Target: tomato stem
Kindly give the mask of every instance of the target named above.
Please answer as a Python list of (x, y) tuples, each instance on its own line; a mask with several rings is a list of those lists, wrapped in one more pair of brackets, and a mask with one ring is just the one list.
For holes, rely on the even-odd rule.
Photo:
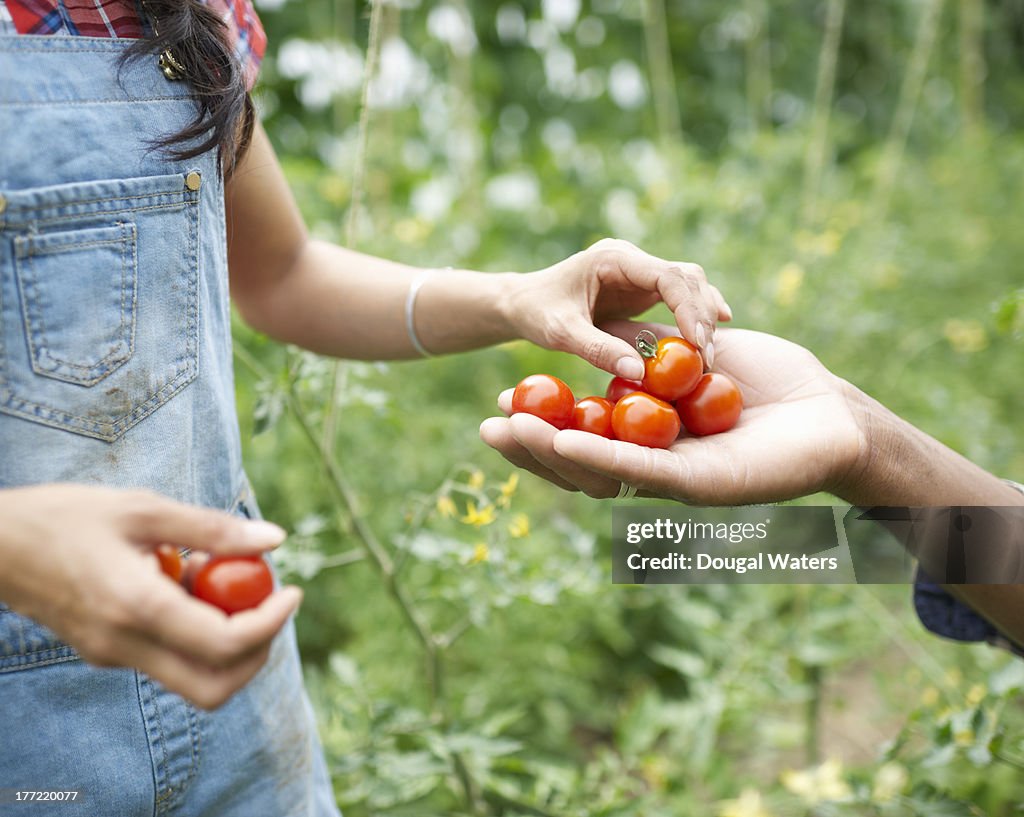
[(644, 358), (649, 358), (654, 357), (657, 351), (657, 338), (654, 333), (649, 330), (642, 330), (637, 336), (635, 340), (635, 345), (637, 349)]

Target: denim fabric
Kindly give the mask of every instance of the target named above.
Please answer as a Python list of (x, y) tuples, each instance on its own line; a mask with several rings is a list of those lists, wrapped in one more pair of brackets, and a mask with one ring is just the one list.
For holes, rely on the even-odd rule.
[[(183, 501), (254, 516), (257, 512), (242, 467), (234, 400), (223, 191), (216, 154), (176, 162), (149, 141), (176, 131), (195, 114), (188, 84), (166, 80), (153, 57), (118, 68), (118, 58), (133, 41), (82, 37), (0, 37), (0, 488), (60, 481), (147, 488)], [(338, 815), (303, 682), (291, 625), (276, 639), (267, 665), (249, 685), (215, 713), (201, 712), (134, 670), (93, 669), (44, 627), (0, 606), (0, 787), (82, 790), (82, 802), (59, 810), (97, 817), (172, 814), (200, 816), (301, 815), (332, 817)], [(55, 813), (52, 802), (4, 807), (26, 817)]]

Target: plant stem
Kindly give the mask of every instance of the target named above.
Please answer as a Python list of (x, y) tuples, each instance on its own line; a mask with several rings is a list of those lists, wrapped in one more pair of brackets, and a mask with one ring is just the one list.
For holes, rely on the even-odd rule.
[(804, 166), (804, 187), (801, 213), (803, 223), (809, 225), (815, 220), (817, 203), (825, 161), (828, 127), (834, 90), (836, 66), (838, 57), (845, 6), (845, 0), (829, 0), (826, 13), (825, 34), (819, 57), (810, 138)]
[(653, 91), (655, 115), (660, 139), (666, 143), (679, 140), (682, 134), (681, 121), (667, 29), (667, 22), (663, 0), (644, 0), (644, 30), (648, 67)]
[[(381, 25), (385, 4), (382, 0), (370, 0), (372, 8), (370, 17), (367, 52), (360, 99), (360, 112), (356, 152), (354, 163), (350, 206), (347, 218), (345, 233), (346, 247), (356, 249), (358, 234), (358, 217), (364, 192), (368, 147), (368, 139), (370, 119), (369, 87), (379, 65), (381, 45)], [(331, 368), (327, 390), (328, 400), (322, 424), (322, 442), (319, 446), (333, 447), (335, 436), (340, 373), (343, 363), (337, 360)]]
[(917, 104), (924, 82), (932, 49), (935, 41), (944, 0), (929, 0), (922, 13), (918, 26), (913, 48), (901, 88), (900, 97), (887, 140), (873, 197), (872, 215), (879, 224), (884, 223), (888, 208), (891, 190), (900, 166)]

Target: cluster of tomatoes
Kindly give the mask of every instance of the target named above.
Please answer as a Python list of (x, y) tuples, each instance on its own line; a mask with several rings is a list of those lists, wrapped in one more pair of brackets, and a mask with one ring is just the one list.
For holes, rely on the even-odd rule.
[(229, 615), (256, 607), (273, 592), (273, 574), (261, 556), (212, 557), (201, 566), (194, 576), (182, 582), (184, 571), (182, 558), (177, 548), (166, 544), (158, 547), (155, 552), (162, 572), (174, 581), (181, 583), (193, 596), (218, 608)]
[(645, 357), (645, 374), (642, 382), (616, 377), (609, 384), (605, 397), (592, 396), (576, 401), (571, 390), (562, 380), (546, 374), (531, 375), (518, 384), (513, 395), (512, 410), (537, 416), (559, 429), (571, 428), (649, 447), (664, 448), (676, 440), (683, 426), (690, 435), (703, 436), (730, 430), (736, 423), (742, 410), (742, 396), (734, 382), (724, 374), (704, 371), (702, 358), (697, 348), (681, 337), (668, 337), (654, 343), (653, 335), (645, 332), (637, 340), (637, 347)]

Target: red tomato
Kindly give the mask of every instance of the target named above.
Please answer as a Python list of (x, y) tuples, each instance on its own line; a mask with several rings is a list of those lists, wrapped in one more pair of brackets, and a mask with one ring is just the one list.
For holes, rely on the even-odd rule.
[(536, 374), (527, 377), (516, 386), (512, 401), (513, 413), (525, 412), (538, 417), (559, 429), (565, 429), (572, 421), (575, 404), (575, 399), (569, 387), (562, 381), (552, 376), (544, 374)]
[(181, 580), (183, 570), (181, 557), (177, 548), (171, 545), (164, 544), (157, 547), (154, 552), (158, 560), (161, 571), (173, 581), (178, 582)]
[(697, 348), (681, 337), (668, 337), (658, 341), (657, 350), (652, 357), (645, 358), (645, 375), (642, 382), (643, 390), (663, 400), (674, 401), (686, 395), (695, 387), (703, 372), (703, 361)]
[(606, 391), (606, 398), (614, 404), (627, 394), (637, 391), (643, 391), (643, 387), (641, 381), (630, 380), (616, 376), (610, 382)]
[(680, 430), (680, 421), (677, 412), (670, 404), (648, 394), (637, 392), (624, 397), (615, 405), (612, 415), (612, 427), (616, 439), (654, 448), (666, 448), (677, 438)]
[(192, 592), (194, 596), (219, 608), (229, 615), (258, 606), (273, 591), (273, 577), (268, 565), (260, 556), (214, 557), (200, 568), (193, 581)]
[(611, 420), (613, 409), (613, 403), (608, 399), (597, 396), (590, 396), (582, 399), (576, 403), (570, 428), (603, 436), (609, 439), (613, 438)]
[(709, 435), (729, 430), (737, 423), (743, 404), (740, 390), (730, 378), (720, 373), (712, 372), (703, 375), (693, 392), (678, 400), (676, 406), (682, 422), (689, 433), (699, 436)]

